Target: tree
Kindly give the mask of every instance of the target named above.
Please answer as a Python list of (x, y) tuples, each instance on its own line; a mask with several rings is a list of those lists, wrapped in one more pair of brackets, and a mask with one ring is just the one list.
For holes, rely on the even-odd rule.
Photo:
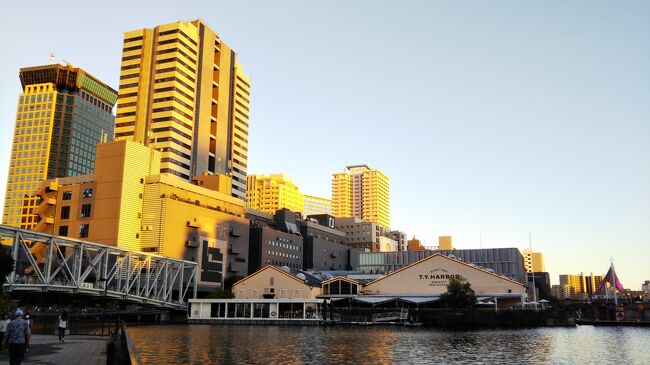
[(10, 253), (10, 248), (0, 244), (0, 292), (4, 291), (3, 290), (3, 286), (6, 280), (6, 277), (11, 274), (14, 268), (14, 260)]
[(440, 298), (443, 306), (450, 308), (466, 308), (473, 307), (476, 303), (475, 291), (471, 287), (470, 283), (461, 277), (457, 277), (455, 278), (450, 278), (447, 288), (447, 292), (442, 294)]

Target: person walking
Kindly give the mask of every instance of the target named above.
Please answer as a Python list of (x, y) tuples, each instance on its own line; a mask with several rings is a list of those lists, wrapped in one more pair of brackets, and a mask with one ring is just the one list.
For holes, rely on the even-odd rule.
[(3, 346), (5, 334), (7, 326), (11, 321), (7, 313), (3, 313), (2, 320), (0, 320), (0, 353), (3, 349)]
[(31, 335), (30, 327), (27, 321), (23, 319), (23, 311), (19, 309), (15, 313), (16, 318), (7, 325), (5, 336), (9, 351), (10, 365), (20, 365), (24, 359), (26, 351), (29, 346)]
[(65, 332), (67, 327), (68, 315), (66, 311), (64, 311), (60, 314), (59, 319), (58, 329), (59, 341), (61, 342), (65, 342), (64, 340)]

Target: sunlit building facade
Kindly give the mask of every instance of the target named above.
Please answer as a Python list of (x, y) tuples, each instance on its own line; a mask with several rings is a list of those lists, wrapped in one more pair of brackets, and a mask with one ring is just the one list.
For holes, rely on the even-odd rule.
[[(243, 201), (228, 194), (229, 188), (222, 192), (198, 186), (171, 174), (161, 172), (161, 153), (136, 142), (128, 141), (111, 142), (97, 145), (96, 168), (94, 174), (48, 180), (42, 183), (40, 194), (42, 201), (36, 211), (41, 218), (35, 230), (179, 259), (197, 262), (199, 266), (198, 284), (202, 287), (219, 287), (227, 276), (245, 276), (248, 272), (248, 222)], [(219, 178), (215, 175), (205, 178)]]
[(305, 217), (310, 215), (325, 214), (332, 214), (332, 200), (315, 196), (308, 195), (304, 195), (304, 203), (303, 216)]
[(545, 272), (545, 265), (543, 256), (542, 252), (534, 252), (530, 249), (523, 249), (522, 253), (524, 257), (527, 272)]
[(294, 212), (303, 212), (304, 208), (304, 195), (300, 192), (298, 187), (290, 176), (283, 174), (274, 174), (266, 175), (252, 174), (247, 176), (247, 186), (246, 205), (250, 208), (274, 215), (277, 210), (284, 208), (288, 209)]
[(39, 202), (39, 198), (36, 194), (43, 180), (59, 177), (72, 176), (93, 173), (96, 143), (113, 138), (114, 120), (112, 110), (117, 98), (117, 92), (96, 78), (77, 67), (53, 64), (42, 66), (22, 68), (19, 74), (23, 90), (18, 102), (2, 222), (7, 225), (31, 229), (38, 223), (39, 217), (33, 213)]
[(355, 165), (346, 167), (345, 171), (332, 174), (332, 214), (336, 217), (356, 217), (368, 222), (374, 222), (381, 226), (386, 228), (390, 227), (390, 204), (389, 179), (382, 171), (368, 167), (367, 165)]
[(200, 20), (161, 25), (154, 28), (129, 31), (124, 34), (115, 135), (118, 140), (133, 140), (149, 145), (161, 152), (161, 172), (172, 174), (190, 182), (194, 176), (217, 174), (230, 175), (232, 185), (231, 194), (244, 201), (246, 196), (246, 179), (248, 159), (248, 138), (250, 91), (250, 79), (245, 75), (234, 51), (220, 39), (218, 35)]

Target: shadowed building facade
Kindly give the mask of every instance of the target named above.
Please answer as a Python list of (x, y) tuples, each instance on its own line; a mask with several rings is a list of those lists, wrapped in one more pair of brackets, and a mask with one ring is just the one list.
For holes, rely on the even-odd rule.
[(117, 98), (117, 92), (96, 78), (79, 68), (54, 64), (50, 65), (22, 68), (19, 74), (23, 91), (19, 97), (7, 183), (2, 222), (7, 225), (31, 229), (38, 223), (39, 217), (33, 212), (40, 201), (36, 193), (44, 179), (88, 174), (93, 172), (95, 149), (96, 144), (113, 138), (114, 120), (112, 110)]
[(220, 39), (218, 35), (200, 20), (185, 22), (177, 22), (158, 26), (154, 28), (129, 31), (124, 34), (115, 137), (119, 140), (123, 139), (137, 141), (161, 151), (161, 172), (175, 175), (189, 182), (193, 176), (209, 174), (223, 174), (231, 177), (231, 194), (244, 201), (246, 197), (246, 180), (248, 157), (248, 137), (250, 90), (250, 79), (245, 75), (234, 51)]

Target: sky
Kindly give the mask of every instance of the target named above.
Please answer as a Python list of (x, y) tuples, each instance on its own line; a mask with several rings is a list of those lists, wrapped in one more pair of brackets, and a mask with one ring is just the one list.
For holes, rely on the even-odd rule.
[(644, 280), (650, 280), (650, 24), (650, 2), (644, 1), (318, 1), (161, 1), (141, 1), (3, 1), (0, 6), (0, 198), (3, 202), (17, 99), (20, 93), (19, 68), (49, 63), (50, 52), (117, 88), (123, 32), (183, 20), (202, 19), (236, 51), (246, 73), (252, 78), (249, 147), (249, 173), (286, 173), (293, 177), (303, 193), (330, 198), (331, 174), (354, 164), (367, 164), (389, 175), (391, 194), (391, 226), (436, 246), (438, 235), (452, 235), (456, 248), (529, 247), (529, 233), (534, 251), (542, 251), (554, 284), (560, 274), (586, 272), (604, 275), (613, 259), (623, 285), (638, 290)]

